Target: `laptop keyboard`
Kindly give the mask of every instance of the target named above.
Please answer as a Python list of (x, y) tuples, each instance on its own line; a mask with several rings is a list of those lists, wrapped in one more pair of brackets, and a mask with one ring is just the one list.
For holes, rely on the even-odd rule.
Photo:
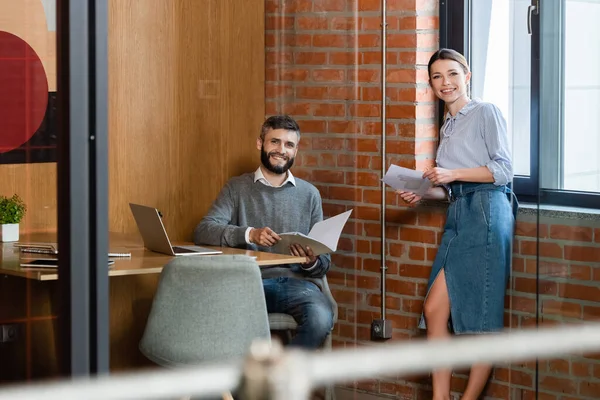
[(174, 252), (178, 254), (187, 253), (196, 253), (197, 251), (198, 250), (193, 250), (185, 248), (174, 246), (173, 249)]

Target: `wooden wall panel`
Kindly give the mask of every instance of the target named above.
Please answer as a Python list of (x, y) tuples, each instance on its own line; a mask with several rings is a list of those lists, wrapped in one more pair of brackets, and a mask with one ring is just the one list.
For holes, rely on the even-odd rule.
[(264, 2), (260, 0), (184, 0), (176, 2), (168, 0), (122, 0), (111, 2), (109, 12), (109, 89), (110, 230), (120, 232), (136, 232), (136, 227), (127, 203), (134, 202), (157, 207), (162, 211), (169, 236), (176, 240), (189, 240), (194, 227), (208, 208), (228, 178), (256, 168), (258, 160), (254, 145), (264, 114)]

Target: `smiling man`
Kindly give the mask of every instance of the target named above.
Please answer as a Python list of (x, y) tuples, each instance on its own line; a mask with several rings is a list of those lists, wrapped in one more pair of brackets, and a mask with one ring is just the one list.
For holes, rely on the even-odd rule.
[[(256, 145), (260, 153), (261, 164), (255, 172), (242, 175), (229, 180), (206, 215), (194, 230), (194, 242), (200, 244), (234, 247), (270, 252), (280, 239), (278, 233), (293, 232), (308, 233), (314, 224), (322, 220), (322, 202), (319, 192), (312, 184), (293, 176), (290, 170), (296, 156), (300, 139), (300, 130), (297, 122), (285, 114), (269, 117), (264, 123)], [(330, 254), (315, 256), (311, 249), (295, 244), (290, 249), (291, 254), (308, 258), (306, 263), (272, 267), (263, 271), (263, 282), (268, 312), (292, 315), (298, 324), (295, 336), (290, 344), (307, 348), (316, 348), (320, 346), (333, 326), (333, 312), (326, 298), (315, 284), (303, 278), (308, 277), (323, 277), (330, 267)]]

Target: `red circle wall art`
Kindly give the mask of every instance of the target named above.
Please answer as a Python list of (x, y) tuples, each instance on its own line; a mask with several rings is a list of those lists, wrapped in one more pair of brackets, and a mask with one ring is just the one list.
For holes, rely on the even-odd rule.
[(42, 62), (32, 47), (19, 37), (8, 32), (0, 31), (0, 154), (6, 153), (19, 147), (31, 139), (40, 127), (45, 116), (48, 103), (48, 82)]

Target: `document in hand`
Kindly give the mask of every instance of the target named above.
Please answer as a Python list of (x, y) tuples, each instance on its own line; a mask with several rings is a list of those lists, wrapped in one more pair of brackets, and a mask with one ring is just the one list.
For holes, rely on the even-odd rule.
[(308, 235), (296, 232), (282, 233), (278, 235), (282, 238), (275, 246), (275, 252), (283, 254), (290, 254), (290, 244), (299, 244), (305, 247), (310, 247), (315, 255), (334, 252), (337, 250), (337, 245), (342, 231), (352, 211), (350, 210), (319, 222), (314, 225)]
[(422, 178), (423, 172), (402, 167), (395, 165), (391, 165), (383, 178), (383, 182), (397, 190), (407, 191), (412, 192), (422, 197), (428, 189), (432, 186), (429, 180), (430, 179)]

